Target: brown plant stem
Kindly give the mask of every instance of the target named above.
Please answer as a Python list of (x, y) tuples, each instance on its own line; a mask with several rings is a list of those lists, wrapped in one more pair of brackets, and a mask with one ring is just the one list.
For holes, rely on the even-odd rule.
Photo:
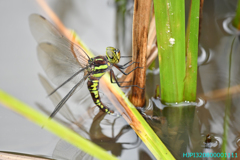
[[(156, 30), (155, 21), (155, 17), (156, 16), (152, 15), (151, 21), (150, 23), (148, 36), (147, 53), (147, 69), (153, 61), (157, 56), (159, 54), (157, 54), (156, 37)], [(132, 73), (126, 76), (122, 76), (119, 80), (120, 81), (131, 81), (132, 79), (132, 75), (133, 77)], [(134, 68), (130, 66), (130, 67), (127, 68), (125, 72), (127, 73), (131, 71)], [(128, 85), (130, 85), (129, 83)]]
[[(138, 66), (142, 67), (141, 69), (137, 69), (133, 74), (134, 74), (133, 79), (133, 85), (137, 85), (142, 88), (145, 88), (145, 84), (146, 78), (145, 74), (146, 74), (147, 53), (148, 32), (149, 26), (150, 14), (152, 1), (150, 0), (135, 0), (134, 5), (133, 26), (132, 48), (133, 52), (133, 61), (138, 62), (140, 62)], [(145, 102), (145, 89), (141, 89), (137, 87), (133, 87), (132, 90), (132, 94), (130, 98), (130, 100), (133, 104), (134, 105), (140, 107), (144, 106)]]

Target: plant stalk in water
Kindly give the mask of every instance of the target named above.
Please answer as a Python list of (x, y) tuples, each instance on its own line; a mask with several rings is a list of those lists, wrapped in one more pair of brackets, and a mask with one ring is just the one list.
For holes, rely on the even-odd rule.
[[(132, 43), (133, 61), (138, 62), (140, 63), (136, 65), (138, 65), (143, 68), (137, 70), (134, 72), (133, 81), (133, 85), (137, 85), (142, 88), (145, 88), (146, 76), (145, 77), (146, 73), (147, 53), (148, 31), (150, 18), (152, 0), (135, 0), (134, 3), (133, 26), (132, 33), (133, 31), (132, 39)], [(145, 89), (141, 89), (133, 86), (132, 90), (132, 94), (130, 98), (130, 99), (134, 106), (143, 107), (145, 104)]]
[(161, 94), (161, 98), (163, 102), (181, 102), (184, 100), (183, 93), (184, 89), (185, 67), (185, 11), (185, 0), (154, 0), (154, 6), (156, 26), (159, 61), (160, 72)]
[(200, 0), (191, 1), (191, 5), (188, 22), (186, 37), (185, 36), (185, 7), (184, 9), (185, 1), (183, 0), (154, 0), (154, 6), (156, 21), (157, 38), (158, 46), (159, 61), (160, 71), (161, 93), (161, 98), (163, 102), (167, 102), (171, 103), (187, 101), (196, 101), (197, 70), (198, 45), (199, 27), (199, 16)]
[(186, 37), (186, 54), (187, 58), (186, 63), (186, 73), (184, 83), (184, 100), (187, 101), (195, 102), (196, 100), (197, 77), (197, 67), (198, 49), (198, 45), (199, 25), (199, 14), (200, 4), (200, 0), (194, 0), (192, 1), (191, 2), (191, 6), (189, 14), (187, 30)]

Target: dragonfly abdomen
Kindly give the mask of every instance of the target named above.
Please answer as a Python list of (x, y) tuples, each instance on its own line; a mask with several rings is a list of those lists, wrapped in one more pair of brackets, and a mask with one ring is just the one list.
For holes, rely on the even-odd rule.
[(99, 80), (95, 78), (90, 76), (88, 79), (87, 86), (88, 84), (88, 90), (89, 90), (91, 95), (94, 102), (99, 108), (101, 110), (104, 112), (108, 113), (109, 114), (113, 113), (115, 112), (111, 110), (102, 103), (99, 95)]

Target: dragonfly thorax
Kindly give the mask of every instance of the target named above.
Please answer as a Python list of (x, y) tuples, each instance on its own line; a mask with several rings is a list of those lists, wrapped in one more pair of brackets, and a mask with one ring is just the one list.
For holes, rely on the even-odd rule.
[(113, 47), (107, 47), (106, 50), (106, 54), (109, 62), (114, 64), (119, 63), (120, 59), (120, 50)]
[(86, 68), (88, 75), (91, 75), (89, 76), (94, 77), (98, 79), (100, 79), (106, 72), (110, 70), (112, 66), (110, 62), (108, 60), (107, 56), (98, 56), (91, 58), (89, 61), (89, 63), (87, 69)]

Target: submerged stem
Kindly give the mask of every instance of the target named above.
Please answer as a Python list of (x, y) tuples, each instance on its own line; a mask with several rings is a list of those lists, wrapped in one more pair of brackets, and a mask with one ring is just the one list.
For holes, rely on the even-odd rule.
[[(139, 62), (139, 67), (143, 67), (141, 69), (137, 69), (134, 73), (133, 80), (133, 85), (136, 85), (142, 88), (145, 88), (146, 76), (145, 77), (146, 72), (147, 54), (148, 32), (150, 17), (152, 0), (135, 0), (134, 5), (133, 26), (132, 48), (133, 52), (133, 61)], [(142, 107), (145, 105), (145, 89), (141, 89), (133, 86), (132, 90), (132, 94), (130, 98), (131, 101), (135, 106)]]

